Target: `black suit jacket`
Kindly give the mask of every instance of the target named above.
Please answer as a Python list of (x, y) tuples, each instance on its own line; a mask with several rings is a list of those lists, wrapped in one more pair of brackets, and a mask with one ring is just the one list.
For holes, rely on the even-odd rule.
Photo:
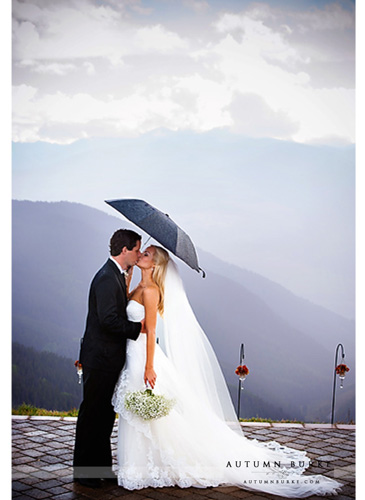
[(141, 323), (129, 321), (126, 313), (127, 297), (124, 277), (114, 263), (109, 259), (96, 274), (90, 286), (88, 312), (85, 331), (79, 357), (81, 364), (90, 368), (103, 370), (111, 372), (119, 372), (124, 366), (126, 354), (126, 338), (137, 340), (141, 329)]

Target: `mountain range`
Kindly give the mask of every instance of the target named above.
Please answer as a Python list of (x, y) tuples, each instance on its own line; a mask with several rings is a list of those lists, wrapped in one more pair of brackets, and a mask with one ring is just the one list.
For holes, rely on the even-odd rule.
[[(350, 368), (343, 389), (337, 391), (336, 420), (346, 421), (355, 419), (355, 328), (354, 322), (297, 296), (280, 285), (244, 268), (244, 257), (234, 265), (222, 261), (210, 253), (198, 248), (199, 262), (207, 274), (205, 279), (176, 259), (192, 306), (199, 321), (211, 342), (219, 359), (235, 404), (237, 400), (238, 381), (234, 371), (239, 362), (240, 344), (244, 344), (245, 352), (244, 362), (250, 369), (241, 398), (241, 416), (294, 419), (305, 421), (330, 421), (335, 348), (340, 341), (344, 346), (346, 355), (345, 362)], [(88, 206), (66, 202), (35, 202), (14, 200), (12, 209), (13, 265), (12, 301), (13, 305), (13, 341), (41, 352), (45, 351), (69, 358), (70, 369), (74, 370), (73, 362), (77, 357), (86, 317), (88, 288), (93, 276), (108, 257), (108, 245), (111, 234), (120, 227), (136, 228), (118, 216), (112, 216)], [(134, 280), (139, 277), (136, 269)]]

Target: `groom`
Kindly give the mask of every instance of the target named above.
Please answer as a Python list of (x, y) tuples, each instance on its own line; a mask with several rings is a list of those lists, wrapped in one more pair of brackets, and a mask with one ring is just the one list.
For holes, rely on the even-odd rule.
[(85, 332), (82, 341), (79, 359), (83, 369), (83, 400), (80, 406), (76, 430), (76, 437), (74, 453), (74, 479), (83, 485), (90, 487), (100, 487), (102, 478), (115, 478), (112, 469), (112, 460), (110, 439), (115, 418), (115, 414), (111, 401), (115, 385), (125, 362), (127, 338), (137, 340), (144, 323), (128, 321), (126, 311), (127, 295), (124, 271), (135, 265), (140, 256), (141, 236), (131, 230), (121, 229), (113, 234), (110, 241), (110, 256), (108, 260), (95, 276), (91, 284), (89, 294), (89, 306)]

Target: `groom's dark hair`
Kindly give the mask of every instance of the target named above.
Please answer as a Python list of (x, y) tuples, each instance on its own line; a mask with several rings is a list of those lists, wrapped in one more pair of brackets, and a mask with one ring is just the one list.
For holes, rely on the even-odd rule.
[(128, 250), (132, 250), (136, 246), (137, 242), (141, 240), (141, 236), (133, 231), (126, 229), (119, 229), (111, 237), (109, 246), (111, 255), (115, 256), (119, 255), (122, 251), (125, 246)]

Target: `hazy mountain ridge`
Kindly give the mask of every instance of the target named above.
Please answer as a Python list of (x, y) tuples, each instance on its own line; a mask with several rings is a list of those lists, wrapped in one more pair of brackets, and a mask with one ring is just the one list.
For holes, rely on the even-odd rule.
[[(299, 328), (302, 322), (299, 316), (308, 315), (318, 307), (306, 302), (297, 315), (291, 314), (293, 301), (301, 305), (302, 299), (294, 298), (284, 288), (281, 295), (286, 295), (284, 306), (277, 291), (275, 300), (266, 279), (257, 275), (249, 276), (250, 272), (225, 263), (198, 249), (201, 265), (207, 272), (207, 278), (203, 279), (184, 265), (179, 266), (186, 286), (189, 298), (200, 322), (211, 341), (223, 368), (234, 399), (237, 392), (237, 379), (233, 371), (238, 364), (239, 344), (244, 341), (246, 350), (246, 361), (251, 372), (245, 383), (242, 401), (243, 408), (251, 393), (273, 405), (282, 407), (282, 415), (272, 418), (324, 419), (328, 417), (324, 400), (331, 397), (331, 379), (333, 372), (333, 357), (338, 335), (345, 344), (348, 365), (350, 364), (354, 334), (352, 322), (339, 317), (339, 326), (331, 342), (329, 331), (324, 342), (318, 335), (320, 327), (325, 330), (325, 323), (333, 323), (333, 314), (319, 308), (326, 321), (316, 315), (316, 331), (312, 332), (307, 322), (305, 331)], [(90, 207), (66, 202), (55, 203), (15, 201), (13, 205), (13, 329), (14, 340), (41, 350), (46, 349), (77, 359), (79, 340), (83, 333), (89, 284), (95, 272), (107, 258), (109, 237), (118, 227), (133, 227), (121, 218), (111, 216)], [(351, 368), (342, 394), (351, 394), (345, 413), (354, 411), (354, 363)], [(222, 268), (224, 276), (216, 273)], [(285, 309), (290, 309), (286, 318)], [(313, 386), (317, 390), (313, 396)]]
[[(296, 295), (281, 285), (258, 274), (238, 266), (224, 262), (213, 255), (207, 252), (199, 250), (200, 259), (204, 259), (207, 264), (210, 268), (219, 269), (224, 267), (224, 276), (231, 279), (244, 286), (267, 303), (271, 309), (293, 326), (305, 332), (327, 347), (328, 338), (318, 335), (318, 329), (325, 327), (335, 333), (336, 341), (340, 342), (342, 333), (346, 335), (347, 330), (355, 329), (355, 322), (308, 300)], [(354, 348), (353, 343), (349, 347)]]

